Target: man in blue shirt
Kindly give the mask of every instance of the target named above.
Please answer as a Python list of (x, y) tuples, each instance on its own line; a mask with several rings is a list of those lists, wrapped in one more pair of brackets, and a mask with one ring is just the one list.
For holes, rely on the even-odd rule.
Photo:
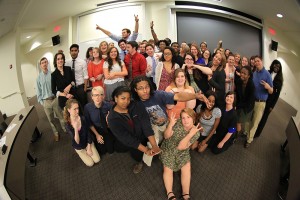
[(58, 128), (59, 124), (55, 118), (54, 113), (58, 118), (60, 122), (61, 127), (64, 132), (66, 132), (65, 125), (62, 114), (62, 111), (58, 105), (58, 101), (55, 97), (52, 92), (51, 83), (51, 72), (48, 68), (48, 62), (47, 58), (43, 57), (40, 61), (40, 65), (41, 71), (38, 76), (36, 81), (37, 89), (37, 99), (40, 104), (44, 106), (44, 110), (49, 121), (54, 135), (54, 139), (55, 141), (59, 141), (59, 137)]
[(273, 84), (272, 79), (270, 74), (264, 67), (262, 62), (262, 58), (260, 56), (256, 56), (254, 60), (255, 62), (256, 70), (253, 75), (253, 81), (255, 88), (255, 98), (256, 98), (253, 112), (252, 123), (252, 127), (249, 134), (248, 132), (247, 135), (247, 140), (244, 147), (248, 148), (253, 140), (256, 130), (264, 112), (265, 107), (267, 98), (268, 98), (268, 95), (273, 93)]
[(136, 41), (137, 37), (138, 37), (139, 21), (138, 15), (134, 15), (135, 19), (135, 29), (132, 35), (131, 34), (131, 30), (126, 28), (122, 29), (122, 36), (118, 36), (103, 28), (96, 24), (96, 29), (101, 31), (108, 36), (113, 40), (117, 42), (121, 39), (123, 39), (127, 41)]

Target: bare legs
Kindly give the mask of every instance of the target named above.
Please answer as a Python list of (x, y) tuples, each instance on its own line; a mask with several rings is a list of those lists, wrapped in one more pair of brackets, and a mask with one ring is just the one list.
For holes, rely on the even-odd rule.
[[(191, 177), (191, 164), (192, 163), (188, 162), (181, 168), (181, 180), (182, 190), (182, 194), (189, 194)], [(173, 170), (165, 166), (164, 165), (163, 179), (167, 194), (168, 194), (173, 191)], [(187, 195), (183, 197), (185, 198), (189, 198), (189, 195)]]

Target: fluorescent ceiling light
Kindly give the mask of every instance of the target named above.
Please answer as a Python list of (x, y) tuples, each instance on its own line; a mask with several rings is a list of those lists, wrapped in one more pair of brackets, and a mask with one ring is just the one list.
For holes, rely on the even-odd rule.
[(25, 37), (28, 39), (32, 37), (30, 36)]
[(279, 13), (277, 15), (278, 18), (283, 18), (283, 15)]

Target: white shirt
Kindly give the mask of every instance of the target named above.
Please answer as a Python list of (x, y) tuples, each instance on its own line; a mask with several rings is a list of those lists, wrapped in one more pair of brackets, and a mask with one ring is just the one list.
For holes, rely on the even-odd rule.
[[(78, 86), (84, 84), (84, 80), (87, 79), (88, 79), (88, 74), (86, 61), (85, 61), (82, 59), (77, 57), (75, 60), (75, 78), (76, 86)], [(72, 68), (73, 59), (66, 61), (65, 66), (68, 66)]]
[[(117, 78), (110, 80), (106, 79), (104, 80), (104, 84), (113, 84), (117, 82), (124, 81), (124, 77), (122, 78)], [(121, 66), (117, 63), (115, 63), (112, 67), (111, 71), (109, 72), (122, 72), (122, 66)], [(104, 68), (108, 69), (108, 63), (106, 60), (103, 65), (103, 69)], [(123, 63), (125, 62), (121, 61), (121, 65), (125, 64)]]
[(159, 61), (159, 57), (155, 54), (153, 56), (155, 61), (155, 65), (154, 69), (153, 67), (152, 63), (153, 65), (152, 57), (148, 56), (146, 59), (147, 63), (147, 66), (150, 65), (152, 69), (150, 70), (152, 71), (147, 72), (146, 75), (148, 77), (155, 77), (155, 68), (157, 65)]

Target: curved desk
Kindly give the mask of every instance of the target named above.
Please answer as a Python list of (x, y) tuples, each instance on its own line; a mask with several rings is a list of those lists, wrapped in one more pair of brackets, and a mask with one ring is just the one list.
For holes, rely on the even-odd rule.
[(288, 142), (290, 158), (290, 174), (288, 190), (287, 196), (286, 200), (296, 200), (300, 199), (300, 161), (299, 157), (300, 153), (300, 136), (298, 127), (296, 126), (295, 119), (296, 118), (292, 117), (286, 129), (286, 133)]
[[(5, 143), (7, 147), (6, 153), (3, 156), (1, 150), (0, 154), (0, 200), (5, 200), (9, 199), (16, 200), (25, 200), (25, 166), (27, 158), (27, 154), (32, 135), (34, 131), (39, 120), (36, 110), (34, 106), (30, 106), (21, 110), (14, 118), (11, 122), (8, 128), (5, 132), (2, 137), (6, 137), (6, 141)], [(8, 132), (9, 127), (14, 124), (16, 124), (15, 127)], [(21, 120), (20, 118), (21, 114), (23, 116)]]

